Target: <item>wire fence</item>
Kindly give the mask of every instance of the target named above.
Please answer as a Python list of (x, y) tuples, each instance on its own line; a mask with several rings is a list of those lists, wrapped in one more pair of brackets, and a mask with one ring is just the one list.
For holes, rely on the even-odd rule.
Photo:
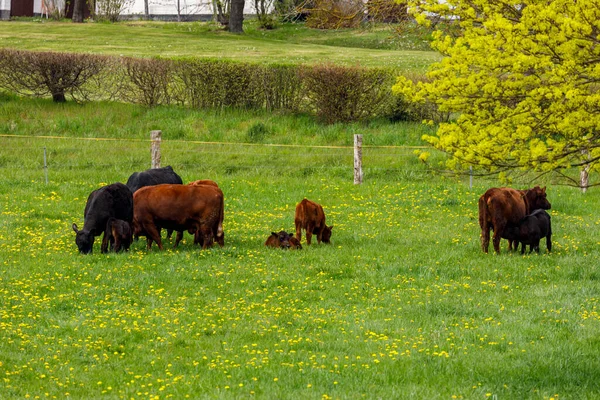
[[(162, 166), (171, 165), (182, 175), (205, 177), (225, 174), (248, 173), (297, 176), (302, 177), (311, 175), (336, 176), (352, 179), (354, 167), (354, 145), (317, 145), (262, 143), (238, 143), (185, 140), (161, 140)], [(27, 170), (31, 174), (42, 170), (52, 179), (53, 174), (62, 171), (76, 170), (81, 172), (102, 170), (121, 171), (125, 175), (151, 167), (151, 139), (93, 138), (50, 136), (29, 136), (0, 134), (0, 168)], [(399, 179), (404, 178), (423, 179), (432, 173), (430, 168), (419, 161), (414, 151), (427, 148), (422, 146), (362, 145), (362, 163), (365, 181), (375, 178)], [(442, 157), (440, 152), (436, 157)]]

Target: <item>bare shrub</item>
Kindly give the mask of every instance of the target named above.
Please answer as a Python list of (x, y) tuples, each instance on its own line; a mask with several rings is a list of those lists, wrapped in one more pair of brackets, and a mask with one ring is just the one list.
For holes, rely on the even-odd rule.
[(365, 8), (362, 0), (314, 0), (313, 8), (307, 9), (308, 15), (306, 21), (306, 25), (313, 28), (324, 29), (333, 29), (358, 27), (363, 19)]
[(302, 72), (303, 79), (308, 99), (311, 103), (313, 110), (322, 121), (328, 123), (357, 121), (381, 114), (382, 110), (389, 106), (393, 76), (391, 72), (381, 69), (368, 69), (357, 67), (345, 67), (327, 64), (305, 67)]
[(159, 105), (170, 104), (171, 100), (170, 85), (173, 80), (173, 60), (151, 59), (123, 58), (124, 73), (126, 78), (126, 86), (122, 88), (121, 97), (127, 101), (148, 106), (155, 106)]
[(100, 20), (107, 20), (111, 22), (116, 22), (123, 11), (134, 3), (134, 0), (95, 0), (96, 6), (96, 18)]
[(399, 3), (394, 0), (368, 0), (366, 4), (369, 19), (374, 22), (395, 23), (400, 23), (405, 21), (409, 18), (407, 10), (407, 5), (404, 3)]
[(86, 100), (91, 94), (92, 88), (86, 85), (95, 77), (99, 76), (110, 63), (110, 57), (85, 54), (62, 53), (54, 52), (32, 52), (9, 49), (0, 49), (0, 87), (7, 89), (22, 95), (44, 96), (51, 95), (54, 102), (65, 102), (67, 94), (75, 100)]

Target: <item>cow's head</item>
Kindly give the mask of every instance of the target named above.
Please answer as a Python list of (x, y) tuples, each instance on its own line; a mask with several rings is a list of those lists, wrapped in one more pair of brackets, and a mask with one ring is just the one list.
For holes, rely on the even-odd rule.
[(273, 232), (270, 234), (276, 236), (280, 244), (280, 247), (286, 249), (290, 247), (290, 234), (283, 230), (278, 233)]
[(322, 237), (322, 241), (325, 243), (330, 243), (330, 237), (331, 239), (333, 225), (329, 226), (324, 225), (326, 226), (323, 228)]
[(527, 190), (525, 196), (527, 200), (529, 207), (529, 212), (530, 212), (536, 209), (550, 209), (551, 205), (547, 199), (546, 192), (546, 187), (540, 188), (539, 186), (535, 186), (534, 188)]
[(80, 253), (83, 254), (91, 254), (93, 249), (94, 237), (92, 233), (87, 231), (81, 230), (78, 229), (77, 224), (73, 223), (72, 227), (76, 234), (76, 238), (75, 240)]

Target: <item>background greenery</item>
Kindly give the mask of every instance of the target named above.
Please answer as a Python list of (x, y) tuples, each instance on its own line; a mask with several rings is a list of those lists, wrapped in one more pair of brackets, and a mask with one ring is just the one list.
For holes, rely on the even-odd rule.
[[(46, 99), (28, 100), (5, 94), (0, 96), (0, 370), (2, 398), (345, 398), (465, 398), (596, 399), (600, 394), (599, 328), (599, 200), (593, 188), (588, 194), (526, 177), (516, 187), (547, 184), (555, 235), (552, 254), (529, 255), (509, 254), (482, 254), (479, 243), (476, 200), (486, 189), (499, 183), (476, 178), (471, 190), (467, 178), (447, 177), (433, 173), (411, 153), (425, 130), (420, 125), (376, 120), (368, 123), (322, 126), (309, 117), (225, 109), (218, 112), (109, 103), (55, 104)], [(131, 173), (150, 167), (149, 129), (163, 129), (162, 165), (172, 165), (185, 181), (208, 178), (216, 180), (225, 193), (225, 247), (200, 252), (188, 234), (179, 249), (145, 251), (144, 241), (136, 242), (128, 254), (99, 254), (99, 241), (92, 256), (77, 255), (71, 223), (82, 224), (85, 200), (91, 191), (107, 183), (126, 180)], [(333, 230), (332, 244), (307, 246), (302, 251), (278, 251), (262, 246), (270, 231), (292, 230), (294, 207), (305, 196), (322, 204)], [(364, 134), (365, 183), (357, 186), (352, 183), (352, 134)], [(47, 150), (49, 184), (44, 183), (43, 150)]]

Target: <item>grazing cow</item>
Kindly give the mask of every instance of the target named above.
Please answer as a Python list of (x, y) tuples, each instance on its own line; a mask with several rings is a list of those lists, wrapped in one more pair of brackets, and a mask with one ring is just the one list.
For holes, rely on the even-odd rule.
[(278, 233), (272, 232), (265, 242), (265, 246), (277, 248), (282, 248), (286, 249), (290, 248), (290, 234), (283, 230)]
[(143, 187), (164, 184), (182, 184), (183, 182), (180, 176), (174, 172), (171, 166), (165, 166), (167, 167), (150, 169), (139, 172), (134, 172), (129, 178), (126, 185), (131, 189), (132, 193), (134, 193), (139, 189)]
[[(75, 223), (71, 226), (76, 233), (76, 243), (81, 254), (91, 254), (95, 237), (100, 235), (105, 232), (108, 220), (112, 217), (131, 223), (133, 220), (133, 196), (128, 187), (121, 183), (116, 183), (102, 187), (92, 192), (89, 196), (87, 200), (84, 212), (84, 226), (80, 231)], [(108, 246), (108, 238), (105, 233), (102, 243), (101, 248), (102, 253), (106, 253)]]
[[(505, 228), (510, 225), (516, 226), (522, 218), (529, 214), (536, 209), (550, 209), (551, 205), (546, 198), (546, 188), (541, 188), (537, 186), (533, 188), (525, 190), (517, 190), (509, 188), (492, 188), (486, 191), (479, 199), (479, 222), (481, 229), (481, 242), (483, 251), (487, 253), (489, 248), (490, 234), (490, 229), (494, 230), (493, 239), (493, 245), (496, 253), (500, 252), (499, 244), (501, 239), (504, 235)], [(512, 242), (509, 238), (509, 251), (512, 246)]]
[(537, 209), (522, 219), (517, 226), (508, 226), (505, 231), (505, 236), (507, 239), (511, 239), (517, 242), (515, 249), (518, 247), (518, 242), (522, 244), (521, 254), (524, 254), (526, 249), (526, 244), (530, 245), (530, 253), (534, 250), (539, 254), (539, 244), (541, 239), (545, 237), (547, 249), (550, 253), (552, 247), (551, 240), (552, 233), (551, 224), (551, 217), (544, 209)]
[(134, 235), (143, 235), (147, 237), (147, 249), (151, 248), (152, 241), (156, 242), (160, 250), (164, 248), (159, 234), (161, 228), (173, 229), (179, 232), (186, 230), (195, 233), (195, 242), (201, 243), (203, 250), (212, 245), (214, 238), (222, 247), (224, 243), (224, 235), (222, 226), (223, 216), (223, 195), (221, 189), (209, 185), (194, 186), (170, 184), (163, 184), (154, 186), (144, 187), (134, 193), (134, 212), (133, 225)]
[(105, 235), (110, 243), (110, 247), (117, 253), (121, 250), (129, 251), (130, 246), (132, 242), (133, 238), (131, 226), (129, 222), (111, 217), (108, 219), (106, 227)]
[(323, 241), (325, 243), (330, 243), (333, 225), (328, 227), (325, 222), (325, 215), (322, 206), (314, 202), (304, 198), (297, 206), (295, 212), (295, 218), (296, 238), (301, 242), (301, 229), (305, 229), (306, 233), (306, 241), (309, 246), (311, 243), (312, 234), (317, 234), (317, 240), (319, 244)]

